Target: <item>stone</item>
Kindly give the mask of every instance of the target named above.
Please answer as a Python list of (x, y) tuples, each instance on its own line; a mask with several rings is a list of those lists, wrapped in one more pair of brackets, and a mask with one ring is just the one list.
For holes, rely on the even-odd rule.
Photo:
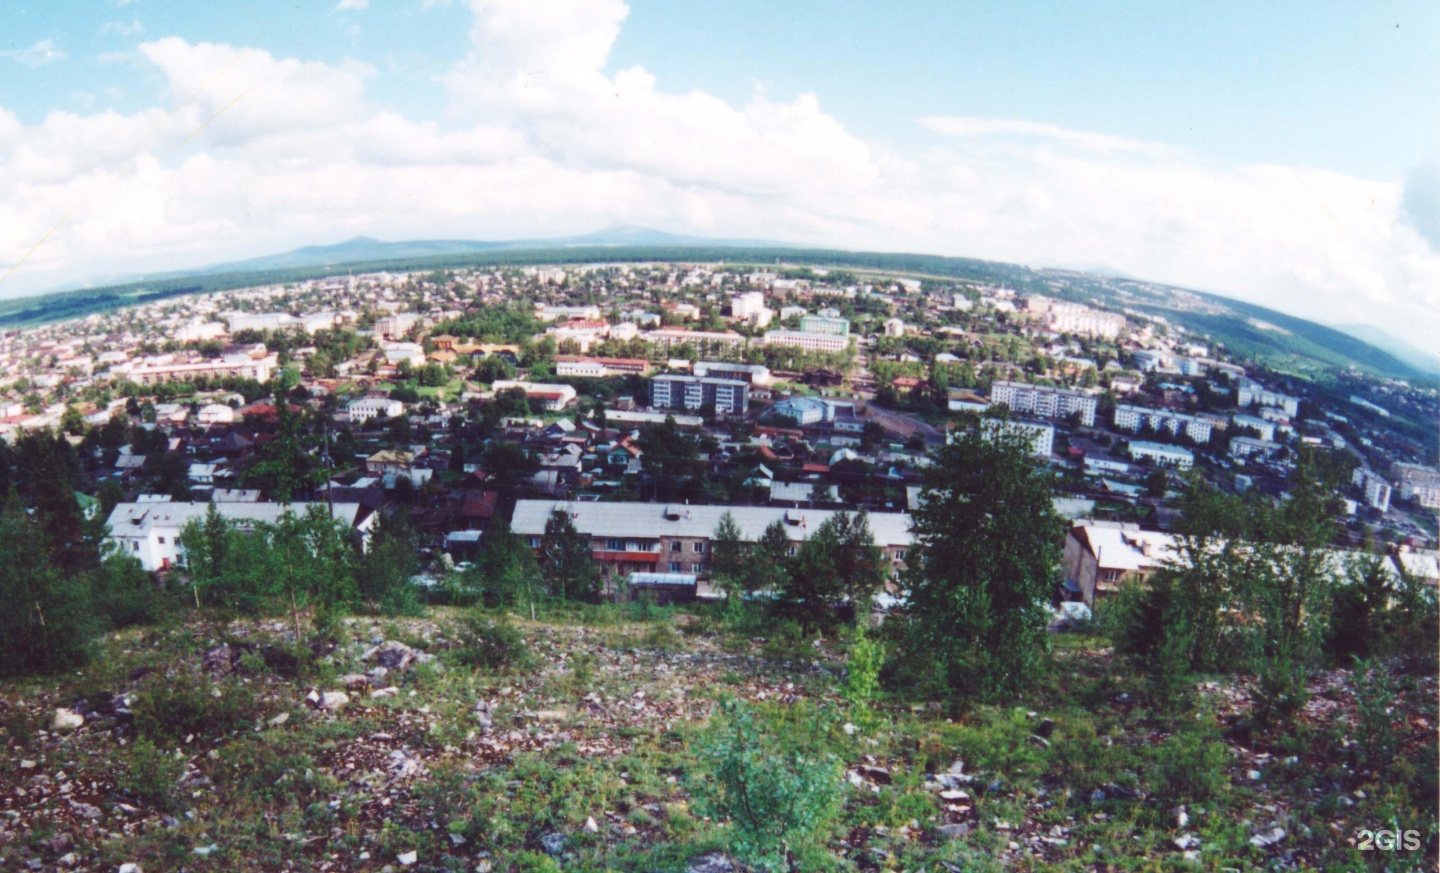
[(1261, 848), (1267, 848), (1277, 844), (1285, 840), (1287, 833), (1283, 828), (1275, 827), (1266, 832), (1252, 836), (1250, 840), (1251, 845)]
[(532, 719), (541, 722), (557, 722), (565, 720), (567, 714), (562, 710), (541, 710), (533, 712)]
[(737, 868), (727, 855), (719, 852), (712, 852), (691, 858), (685, 867), (686, 873), (735, 873)]
[(1190, 834), (1185, 834), (1173, 839), (1172, 843), (1177, 850), (1184, 851), (1188, 850), (1192, 846), (1198, 844), (1198, 839)]
[(416, 661), (416, 651), (403, 643), (392, 640), (385, 642), (373, 650), (373, 656), (380, 665), (390, 670), (402, 670)]
[(540, 840), (541, 846), (545, 853), (552, 856), (556, 856), (562, 853), (566, 847), (567, 839), (564, 834), (556, 832), (552, 832), (542, 836)]
[(282, 726), (289, 720), (290, 714), (289, 712), (282, 712), (267, 721), (268, 726), (274, 728)]
[(1097, 804), (1102, 802), (1106, 799), (1106, 795), (1103, 789), (1097, 788), (1091, 792), (1090, 799), (1090, 804)]
[(366, 675), (353, 673), (340, 676), (335, 682), (349, 690), (356, 690), (366, 688), (369, 684), (369, 679)]
[(1037, 725), (1035, 732), (1038, 736), (1048, 739), (1054, 734), (1055, 722), (1049, 718), (1043, 718)]
[(474, 706), (472, 712), (475, 719), (482, 729), (487, 730), (493, 728), (493, 713), (491, 705), (488, 701), (480, 700)]
[(961, 838), (969, 834), (972, 826), (968, 823), (952, 823), (939, 826), (936, 829), (936, 833), (941, 837), (947, 839), (956, 839)]
[(141, 867), (135, 863), (123, 863), (118, 869), (117, 873), (143, 873)]
[(1047, 739), (1038, 735), (1032, 734), (1029, 738), (1031, 744), (1041, 749), (1049, 749), (1051, 745), (1050, 741)]
[(373, 699), (393, 698), (399, 694), (399, 688), (395, 686), (389, 686), (387, 687), (370, 690), (369, 697)]
[(312, 689), (304, 698), (305, 702), (313, 706), (318, 706), (321, 701), (320, 695), (316, 690)]
[(56, 709), (52, 718), (51, 729), (56, 732), (65, 733), (75, 730), (84, 725), (85, 720), (83, 716), (69, 709)]
[(350, 701), (349, 696), (343, 692), (325, 692), (320, 698), (318, 708), (325, 711), (338, 711), (344, 708)]
[(893, 784), (893, 778), (891, 774), (887, 769), (874, 766), (862, 765), (857, 768), (860, 774), (868, 780), (881, 785), (888, 785)]
[(412, 866), (418, 862), (418, 852), (413, 850), (408, 852), (397, 854), (396, 861), (403, 866), (407, 867)]
[(598, 833), (599, 829), (596, 821), (592, 816), (588, 816), (584, 824), (584, 830), (589, 833)]
[(943, 800), (953, 802), (963, 802), (968, 801), (972, 798), (967, 791), (956, 789), (947, 789), (939, 792), (938, 796)]

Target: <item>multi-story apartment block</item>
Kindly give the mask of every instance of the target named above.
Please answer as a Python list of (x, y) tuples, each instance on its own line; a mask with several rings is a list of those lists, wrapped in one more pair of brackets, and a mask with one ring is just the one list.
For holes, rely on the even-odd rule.
[(765, 386), (770, 384), (772, 377), (770, 369), (764, 365), (700, 361), (693, 364), (692, 371), (696, 376), (747, 380), (754, 386)]
[(1046, 423), (1011, 420), (987, 419), (982, 426), (983, 432), (988, 439), (998, 433), (1013, 435), (1028, 442), (1031, 456), (1045, 458), (1053, 454), (1054, 427)]
[(1077, 304), (1056, 303), (1052, 305), (1045, 319), (1046, 326), (1051, 330), (1061, 333), (1068, 333), (1114, 340), (1124, 330), (1126, 323), (1124, 316), (1117, 313), (1106, 312)]
[(743, 320), (753, 324), (757, 327), (763, 328), (771, 322), (774, 313), (765, 304), (765, 296), (763, 292), (752, 291), (736, 295), (731, 301), (731, 311), (734, 318)]
[(1195, 462), (1193, 453), (1183, 448), (1171, 445), (1137, 440), (1129, 441), (1129, 455), (1136, 460), (1146, 460), (1157, 465), (1176, 468), (1182, 470), (1190, 470)]
[(377, 417), (394, 418), (404, 414), (405, 406), (401, 401), (384, 398), (363, 398), (350, 402), (346, 407), (352, 423), (362, 424)]
[(1138, 432), (1147, 425), (1156, 432), (1166, 432), (1174, 436), (1184, 433), (1191, 439), (1198, 443), (1207, 442), (1211, 437), (1213, 426), (1209, 421), (1195, 416), (1166, 410), (1149, 409), (1126, 405), (1118, 405), (1115, 410), (1113, 422), (1117, 429), (1133, 432)]
[(259, 382), (269, 381), (278, 366), (278, 356), (274, 354), (254, 355), (240, 352), (217, 359), (190, 359), (148, 360), (130, 369), (127, 375), (129, 380), (141, 385), (153, 385), (171, 381), (184, 381), (200, 377), (207, 378), (236, 377), (253, 379)]
[(1440, 472), (1437, 468), (1416, 464), (1397, 462), (1391, 465), (1390, 475), (1402, 499), (1411, 500), (1427, 508), (1440, 508)]
[(829, 352), (843, 352), (849, 347), (848, 335), (832, 333), (817, 333), (805, 331), (775, 330), (765, 333), (764, 338), (765, 345), (776, 346), (797, 347), (806, 351)]
[(1069, 390), (1008, 381), (997, 381), (992, 385), (990, 399), (993, 404), (1001, 404), (1016, 412), (1046, 418), (1063, 418), (1078, 413), (1081, 425), (1094, 426), (1098, 400), (1093, 396)]
[(1230, 438), (1229, 453), (1232, 457), (1241, 458), (1246, 458), (1254, 456), (1267, 457), (1278, 451), (1281, 447), (1279, 443), (1246, 436), (1238, 436)]
[(1259, 383), (1249, 379), (1241, 379), (1237, 388), (1237, 404), (1242, 407), (1248, 407), (1253, 405), (1279, 407), (1292, 417), (1298, 414), (1299, 402), (1298, 398), (1268, 389)]
[(1364, 498), (1366, 505), (1383, 512), (1388, 511), (1392, 493), (1391, 485), (1381, 476), (1363, 468), (1357, 468), (1352, 477), (1352, 483), (1359, 487)]
[(744, 345), (746, 340), (743, 335), (733, 332), (692, 331), (681, 328), (663, 328), (650, 331), (642, 335), (643, 339), (670, 348), (688, 343), (694, 346), (703, 346), (710, 345), (732, 347)]
[(712, 403), (717, 413), (725, 414), (743, 414), (748, 411), (749, 381), (686, 375), (667, 374), (653, 377), (650, 382), (650, 404), (652, 408), (667, 409), (680, 408), (694, 410)]

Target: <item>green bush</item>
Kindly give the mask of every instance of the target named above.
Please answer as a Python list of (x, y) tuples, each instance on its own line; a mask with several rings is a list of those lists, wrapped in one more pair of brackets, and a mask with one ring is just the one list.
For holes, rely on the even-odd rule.
[(1171, 735), (1156, 748), (1153, 766), (1153, 782), (1157, 792), (1168, 801), (1177, 802), (1206, 801), (1218, 796), (1229, 782), (1225, 767), (1229, 759), (1228, 747), (1205, 731), (1192, 729)]
[(884, 646), (879, 642), (861, 633), (856, 636), (848, 657), (846, 679), (841, 694), (850, 706), (852, 719), (867, 728), (874, 717), (871, 707), (879, 689), (879, 676), (884, 663)]
[(1372, 767), (1383, 767), (1394, 754), (1397, 741), (1394, 725), (1397, 716), (1393, 708), (1398, 695), (1395, 682), (1385, 664), (1376, 659), (1364, 660), (1356, 658), (1351, 684), (1355, 698), (1358, 718), (1359, 748), (1363, 762)]
[(839, 813), (843, 767), (835, 755), (798, 747), (796, 732), (763, 731), (752, 708), (733, 698), (720, 701), (717, 718), (698, 744), (703, 776), (693, 782), (699, 814), (731, 822), (727, 842), (730, 850), (747, 863), (766, 871), (787, 870), (796, 857), (812, 847)]
[(141, 737), (134, 742), (119, 780), (121, 789), (144, 801), (164, 807), (168, 806), (173, 796), (177, 783), (184, 773), (185, 767), (183, 760), (160, 750), (148, 739)]
[(152, 674), (141, 681), (131, 707), (139, 736), (159, 742), (178, 743), (192, 735), (199, 738), (219, 737), (249, 727), (259, 714), (253, 692), (238, 680), (216, 683), (199, 674), (191, 672), (172, 675)]
[(470, 612), (461, 619), (457, 634), (457, 645), (451, 652), (451, 658), (458, 664), (496, 672), (525, 669), (532, 665), (533, 657), (526, 646), (523, 635), (503, 614), (497, 619), (478, 612)]
[(155, 622), (165, 616), (170, 604), (163, 591), (135, 559), (122, 553), (115, 553), (105, 558), (94, 577), (93, 600), (97, 612), (108, 619), (113, 627), (119, 628)]

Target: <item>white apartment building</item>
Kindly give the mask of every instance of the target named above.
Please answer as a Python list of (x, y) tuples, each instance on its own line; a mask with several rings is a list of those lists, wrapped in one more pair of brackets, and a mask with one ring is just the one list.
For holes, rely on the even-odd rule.
[(1248, 407), (1253, 405), (1279, 407), (1292, 417), (1298, 414), (1298, 398), (1268, 389), (1259, 383), (1249, 379), (1241, 379), (1237, 388), (1237, 404), (1242, 407)]
[(692, 373), (697, 376), (748, 380), (753, 386), (762, 387), (770, 384), (772, 377), (770, 369), (764, 365), (700, 361), (693, 364)]
[(675, 328), (663, 328), (643, 333), (643, 338), (651, 342), (670, 348), (688, 343), (697, 346), (707, 344), (712, 344), (731, 347), (744, 345), (746, 340), (743, 335), (729, 331), (723, 332), (697, 331)]
[(1085, 426), (1093, 426), (1098, 405), (1097, 397), (1070, 390), (1009, 381), (998, 381), (992, 384), (990, 397), (991, 403), (1005, 405), (1014, 412), (1046, 418), (1062, 418), (1078, 413), (1081, 424)]
[(1388, 511), (1393, 489), (1383, 477), (1362, 468), (1357, 468), (1352, 477), (1352, 483), (1359, 487), (1363, 495), (1366, 505), (1383, 512)]
[(1133, 460), (1147, 460), (1157, 465), (1176, 468), (1182, 470), (1190, 470), (1195, 462), (1193, 453), (1183, 448), (1165, 444), (1137, 440), (1129, 442), (1129, 453)]
[(982, 423), (982, 432), (991, 440), (997, 432), (1014, 435), (1029, 442), (1031, 456), (1043, 458), (1053, 455), (1054, 433), (1054, 426), (1043, 423), (1012, 420), (988, 419)]
[(230, 333), (234, 333), (244, 330), (279, 330), (293, 325), (295, 320), (290, 314), (281, 312), (259, 313), (229, 312), (221, 315), (226, 321)]
[(171, 381), (185, 381), (196, 378), (213, 378), (230, 377), (249, 378), (261, 382), (269, 381), (278, 366), (278, 355), (272, 354), (256, 357), (246, 354), (238, 354), (210, 360), (196, 359), (138, 364), (128, 372), (128, 379), (141, 385), (153, 385)]
[(559, 411), (576, 399), (577, 393), (573, 386), (561, 384), (536, 383), (514, 380), (498, 380), (492, 384), (493, 391), (497, 392), (518, 387), (526, 393), (528, 399), (539, 404), (547, 411)]
[(184, 564), (184, 549), (180, 540), (184, 527), (192, 521), (203, 521), (212, 506), (224, 518), (246, 530), (260, 523), (277, 523), (287, 508), (297, 515), (303, 515), (311, 505), (332, 511), (335, 518), (344, 522), (362, 537), (366, 537), (379, 517), (358, 503), (336, 503), (330, 508), (326, 504), (238, 502), (145, 502), (117, 504), (108, 519), (109, 539), (120, 551), (137, 559), (145, 571), (154, 572)]
[(882, 329), (884, 336), (897, 337), (901, 337), (905, 335), (906, 329), (904, 321), (898, 318), (891, 318), (884, 321)]
[(1229, 449), (1230, 456), (1238, 458), (1247, 458), (1255, 456), (1267, 457), (1280, 449), (1280, 444), (1270, 441), (1244, 436), (1238, 436), (1230, 438)]
[(731, 301), (731, 311), (734, 318), (743, 320), (762, 328), (768, 325), (773, 317), (773, 311), (766, 306), (764, 292), (756, 291), (751, 291), (734, 296)]
[(1164, 410), (1149, 409), (1126, 405), (1118, 405), (1115, 410), (1113, 422), (1117, 429), (1138, 433), (1146, 424), (1157, 432), (1167, 432), (1174, 436), (1184, 433), (1191, 439), (1198, 443), (1207, 442), (1211, 437), (1213, 426), (1211, 422), (1191, 415)]
[(363, 424), (377, 417), (390, 418), (395, 418), (404, 414), (405, 406), (403, 402), (387, 398), (362, 398), (349, 403), (346, 408), (352, 423)]
[(1125, 328), (1126, 321), (1123, 315), (1094, 309), (1078, 304), (1054, 303), (1045, 317), (1046, 326), (1053, 331), (1115, 340)]
[(373, 325), (373, 334), (380, 339), (396, 340), (404, 336), (419, 322), (419, 316), (412, 313), (397, 313), (377, 319)]
[(235, 422), (236, 412), (233, 407), (223, 404), (210, 404), (200, 408), (197, 414), (197, 422), (202, 425), (229, 424)]
[(1426, 508), (1440, 508), (1440, 470), (1422, 465), (1399, 462), (1395, 462), (1390, 468), (1390, 477), (1398, 489), (1401, 499), (1412, 500)]
[(601, 316), (600, 308), (596, 305), (580, 306), (552, 306), (541, 304), (537, 305), (536, 317), (542, 321), (571, 320), (583, 320), (588, 321), (599, 320)]
[(173, 338), (180, 343), (211, 340), (226, 335), (226, 326), (220, 322), (201, 322), (197, 321), (181, 326), (174, 331)]
[(1276, 427), (1274, 423), (1264, 418), (1242, 414), (1235, 414), (1230, 421), (1237, 428), (1245, 427), (1255, 430), (1260, 438), (1266, 440), (1274, 440)]
[(843, 352), (849, 347), (848, 336), (840, 334), (785, 330), (772, 330), (764, 334), (764, 343), (768, 346), (798, 347), (806, 351), (823, 352)]

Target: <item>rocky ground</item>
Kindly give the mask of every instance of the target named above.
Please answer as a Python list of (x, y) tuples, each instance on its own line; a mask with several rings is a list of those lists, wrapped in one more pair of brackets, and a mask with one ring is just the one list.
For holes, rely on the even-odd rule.
[[(895, 700), (858, 728), (836, 694), (844, 660), (839, 644), (806, 642), (786, 650), (720, 635), (680, 614), (637, 623), (617, 613), (591, 615), (599, 624), (518, 621), (532, 662), (505, 669), (466, 667), (448, 612), (421, 619), (352, 620), (312, 659), (288, 646), (284, 622), (248, 621), (151, 629), (112, 638), (103, 657), (79, 674), (0, 685), (6, 752), (0, 779), (0, 869), (139, 871), (321, 870), (727, 870), (726, 828), (693, 812), (694, 738), (723, 694), (753, 702), (782, 730), (799, 723), (786, 713), (834, 713), (831, 748), (847, 761), (845, 812), (826, 841), (833, 869), (1362, 869), (1382, 862), (1397, 870), (1435, 868), (1436, 685), (1432, 675), (1402, 676), (1393, 718), (1396, 742), (1387, 761), (1363, 760), (1355, 688), (1345, 670), (1316, 677), (1300, 726), (1283, 736), (1250, 727), (1250, 692), (1242, 682), (1202, 682), (1196, 707), (1179, 717), (1157, 714), (1107, 651), (1071, 645), (1059, 651), (1055, 681), (1025, 700), (951, 720), (931, 704)], [(1364, 828), (1418, 831), (1420, 849), (1363, 853)]]

